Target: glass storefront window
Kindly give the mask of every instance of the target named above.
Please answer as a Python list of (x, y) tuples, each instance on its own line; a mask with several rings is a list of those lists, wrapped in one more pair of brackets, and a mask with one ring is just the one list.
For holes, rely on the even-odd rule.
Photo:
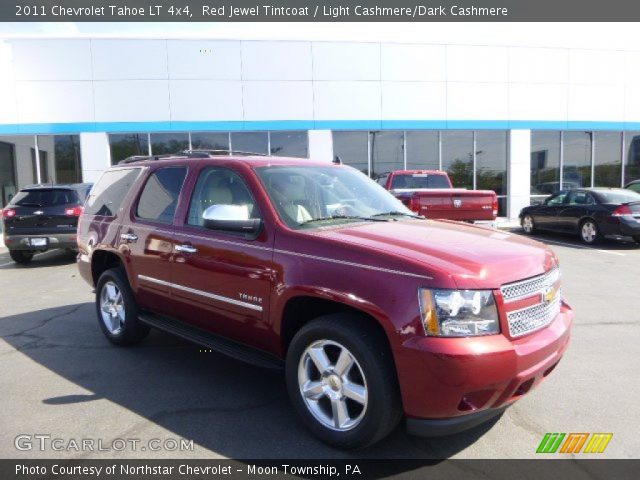
[(267, 155), (268, 153), (268, 132), (235, 132), (231, 134), (231, 147), (233, 151), (252, 153)]
[(621, 158), (622, 136), (621, 132), (594, 132), (594, 186), (599, 187), (620, 187), (621, 182), (622, 166)]
[(111, 155), (111, 162), (113, 166), (127, 157), (139, 155), (149, 155), (148, 140), (148, 133), (132, 133), (128, 134), (109, 134), (109, 140)]
[(150, 135), (151, 145), (151, 151), (152, 155), (159, 155), (177, 153), (181, 151), (189, 149), (189, 138), (188, 133), (159, 133)]
[(341, 159), (344, 164), (349, 165), (367, 174), (369, 169), (368, 164), (368, 132), (364, 131), (335, 131), (332, 133), (333, 139), (333, 153)]
[(507, 143), (508, 135), (506, 131), (476, 131), (476, 189), (494, 190), (497, 195), (507, 195)]
[(369, 138), (371, 150), (372, 159), (370, 176), (375, 179), (378, 175), (404, 169), (404, 135), (402, 131), (372, 131)]
[(226, 132), (196, 132), (191, 134), (191, 145), (193, 149), (212, 150), (229, 150), (229, 134)]
[(308, 158), (308, 135), (307, 131), (284, 131), (280, 132), (270, 132), (270, 154), (272, 155), (289, 157)]
[(532, 131), (531, 136), (531, 195), (549, 195), (560, 190), (560, 131)]
[(408, 131), (405, 133), (406, 141), (406, 151), (407, 169), (428, 169), (435, 170), (439, 169), (439, 146), (438, 131)]
[(82, 183), (82, 172), (80, 146), (80, 140), (79, 135), (57, 135), (54, 137), (55, 167), (56, 182), (61, 183)]
[(625, 185), (634, 180), (640, 179), (640, 131), (629, 131), (625, 133), (625, 159), (624, 182)]
[(441, 133), (442, 143), (442, 167), (448, 174), (455, 188), (473, 188), (473, 131), (444, 131)]
[(591, 152), (592, 132), (587, 132), (568, 131), (563, 133), (563, 171), (562, 188), (566, 189), (591, 186)]

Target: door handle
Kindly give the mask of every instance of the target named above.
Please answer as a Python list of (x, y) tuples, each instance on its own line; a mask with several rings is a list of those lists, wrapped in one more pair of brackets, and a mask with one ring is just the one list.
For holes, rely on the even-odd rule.
[(197, 253), (198, 249), (190, 245), (184, 244), (182, 245), (175, 245), (174, 248), (177, 252), (193, 254), (191, 253)]
[(121, 240), (122, 240), (128, 243), (132, 242), (136, 242), (138, 238), (138, 236), (134, 234), (130, 233), (125, 233), (120, 235)]

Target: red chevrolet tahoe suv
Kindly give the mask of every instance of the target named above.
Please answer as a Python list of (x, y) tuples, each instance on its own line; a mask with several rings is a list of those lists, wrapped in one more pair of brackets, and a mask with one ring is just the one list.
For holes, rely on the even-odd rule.
[(491, 229), (418, 217), (378, 184), (351, 167), (302, 159), (230, 155), (184, 156), (136, 160), (107, 170), (92, 190), (80, 219), (78, 235), (80, 274), (95, 288), (98, 323), (108, 339), (119, 346), (137, 343), (153, 326), (256, 365), (285, 368), (287, 386), (294, 408), (311, 431), (327, 443), (345, 448), (361, 448), (384, 438), (404, 416), (410, 434), (443, 435), (473, 427), (497, 415), (538, 384), (554, 369), (568, 346), (573, 313), (561, 296), (558, 263), (553, 252), (540, 243)]

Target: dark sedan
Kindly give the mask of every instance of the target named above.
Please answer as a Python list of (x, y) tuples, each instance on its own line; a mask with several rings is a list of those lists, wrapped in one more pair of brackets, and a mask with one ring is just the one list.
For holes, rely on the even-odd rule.
[(76, 234), (78, 218), (82, 212), (82, 206), (91, 188), (91, 184), (68, 184), (62, 185), (48, 184), (28, 186), (22, 189), (16, 194), (2, 211), (2, 218), (4, 225), (4, 242), (12, 259), (16, 262), (22, 264), (30, 262), (35, 253), (58, 248), (74, 249), (77, 247)]
[(581, 188), (561, 191), (545, 199), (544, 204), (525, 207), (520, 214), (520, 219), (522, 227), (525, 233), (531, 234), (538, 230), (544, 230), (574, 233), (578, 234), (584, 243), (593, 244), (602, 241), (605, 236), (630, 236), (640, 244), (640, 194), (629, 190), (614, 188)]

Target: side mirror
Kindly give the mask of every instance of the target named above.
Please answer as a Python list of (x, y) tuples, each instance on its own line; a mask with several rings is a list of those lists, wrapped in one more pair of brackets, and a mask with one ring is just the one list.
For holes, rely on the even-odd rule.
[(253, 219), (249, 218), (249, 210), (247, 205), (238, 205), (218, 204), (208, 207), (203, 213), (203, 223), (206, 228), (231, 232), (254, 234), (260, 230), (263, 222), (259, 219)]

